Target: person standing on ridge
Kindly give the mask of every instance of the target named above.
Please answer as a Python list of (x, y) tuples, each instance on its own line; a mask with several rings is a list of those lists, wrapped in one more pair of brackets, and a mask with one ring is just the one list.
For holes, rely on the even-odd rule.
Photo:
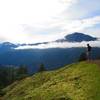
[(88, 43), (87, 46), (87, 58), (88, 62), (91, 58), (90, 55), (91, 57), (91, 52), (92, 48)]

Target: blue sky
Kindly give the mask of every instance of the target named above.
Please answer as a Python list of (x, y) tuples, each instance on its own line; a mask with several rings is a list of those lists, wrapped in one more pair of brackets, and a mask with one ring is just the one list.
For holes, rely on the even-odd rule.
[(0, 41), (2, 42), (7, 41), (17, 43), (33, 43), (40, 42), (51, 41), (62, 38), (66, 35), (77, 31), (78, 32), (83, 32), (90, 35), (98, 37), (100, 37), (100, 0), (0, 0)]

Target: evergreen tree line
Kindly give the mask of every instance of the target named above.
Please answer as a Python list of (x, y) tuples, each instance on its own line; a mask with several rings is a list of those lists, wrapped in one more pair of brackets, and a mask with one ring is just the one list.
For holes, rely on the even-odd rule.
[[(0, 89), (1, 89), (9, 85), (14, 82), (14, 81), (23, 79), (24, 78), (29, 76), (30, 75), (28, 71), (28, 67), (24, 65), (18, 66), (20, 67), (13, 66), (7, 65), (9, 66), (4, 66), (0, 65)], [(43, 65), (45, 64), (40, 64), (39, 69), (38, 67), (38, 72), (42, 72), (46, 70), (45, 66)]]
[(1, 89), (9, 85), (14, 82), (14, 81), (19, 80), (28, 76), (28, 71), (26, 66), (22, 65), (20, 67), (10, 66), (5, 66), (7, 67), (3, 66), (0, 66), (0, 89)]

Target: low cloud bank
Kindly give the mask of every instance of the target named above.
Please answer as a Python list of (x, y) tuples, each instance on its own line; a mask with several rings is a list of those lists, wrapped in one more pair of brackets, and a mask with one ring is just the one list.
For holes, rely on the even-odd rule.
[(72, 42), (74, 43), (64, 42), (60, 43), (62, 42), (51, 42), (47, 44), (43, 44), (35, 45), (29, 46), (31, 45), (20, 46), (14, 49), (18, 49), (16, 50), (21, 49), (43, 49), (56, 48), (65, 48), (78, 47), (86, 47), (86, 44), (90, 43), (89, 44), (93, 47), (100, 47), (100, 40), (96, 41), (92, 41), (86, 42), (85, 41), (80, 43), (77, 42), (77, 43)]

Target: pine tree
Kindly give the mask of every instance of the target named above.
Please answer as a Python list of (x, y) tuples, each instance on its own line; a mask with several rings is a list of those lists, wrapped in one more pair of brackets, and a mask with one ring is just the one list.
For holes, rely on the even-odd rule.
[(18, 79), (20, 79), (24, 78), (28, 75), (28, 71), (27, 66), (23, 65), (21, 65), (18, 69), (17, 73)]
[(38, 72), (42, 72), (47, 70), (46, 69), (43, 63), (41, 64), (40, 65)]

